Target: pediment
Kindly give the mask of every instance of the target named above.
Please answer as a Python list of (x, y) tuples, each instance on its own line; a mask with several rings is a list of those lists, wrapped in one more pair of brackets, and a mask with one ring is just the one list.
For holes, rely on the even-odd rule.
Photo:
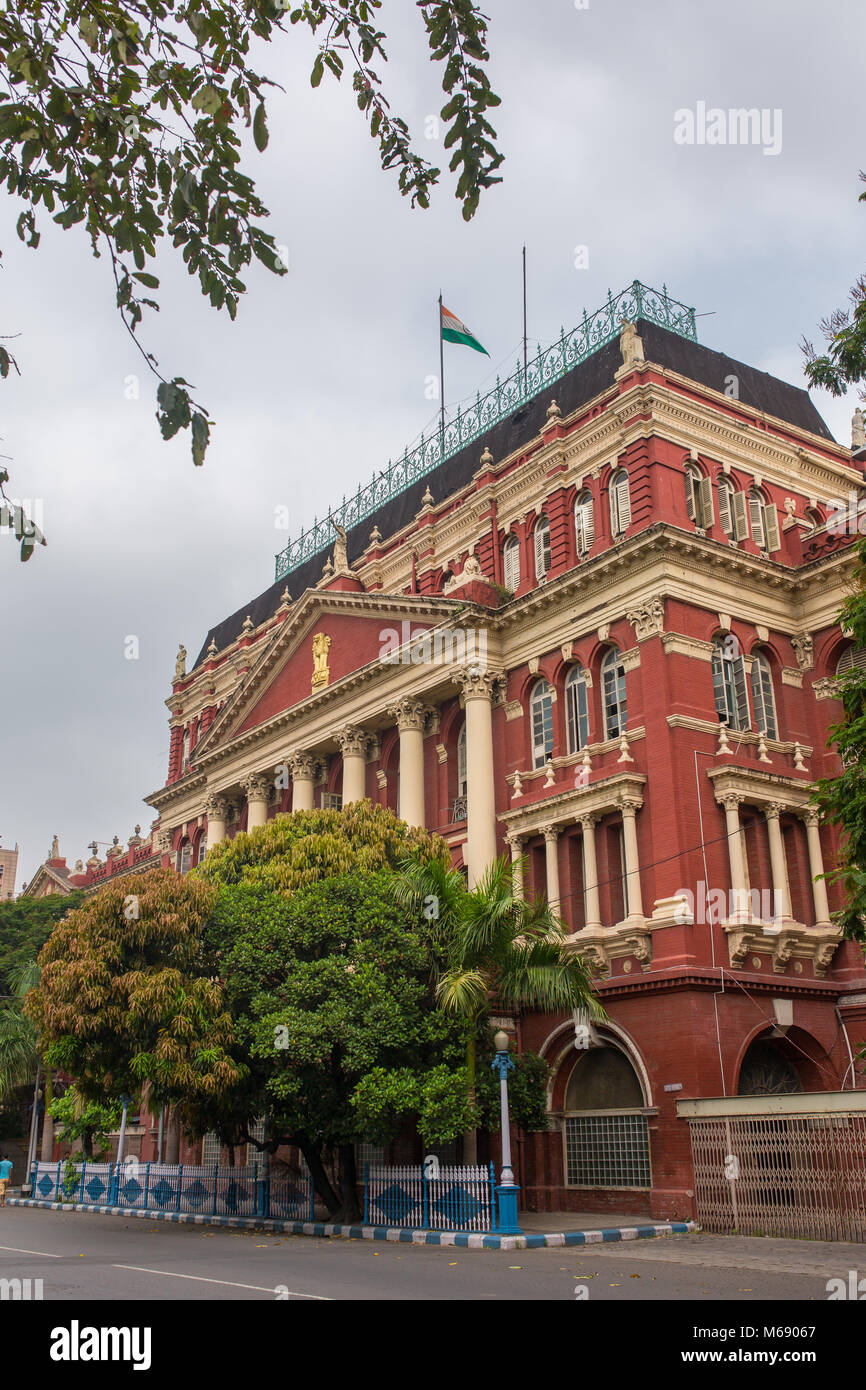
[[(195, 750), (196, 761), (204, 754), (322, 692), (347, 677), (379, 664), (384, 654), (397, 642), (436, 626), (466, 604), (439, 597), (389, 595), (307, 590), (289, 611), (289, 616), (270, 638), (241, 684), (237, 687)], [(331, 639), (326, 652), (327, 677), (317, 689), (312, 684), (317, 663), (313, 643), (320, 633)]]

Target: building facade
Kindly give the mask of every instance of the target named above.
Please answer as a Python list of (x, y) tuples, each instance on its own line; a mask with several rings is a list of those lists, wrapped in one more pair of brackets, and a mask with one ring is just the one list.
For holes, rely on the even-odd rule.
[(842, 712), (833, 682), (847, 664), (866, 662), (836, 621), (854, 566), (857, 528), (838, 524), (840, 499), (861, 498), (866, 453), (837, 445), (805, 392), (696, 343), (691, 312), (636, 284), (556, 348), (556, 367), (503, 386), (421, 461), (389, 471), (387, 497), (363, 492), (277, 558), (277, 582), (210, 632), (189, 671), (181, 647), (170, 699), (170, 749), (166, 785), (146, 799), (159, 815), (150, 852), (185, 873), (217, 842), (287, 811), (368, 799), (442, 835), (473, 883), (497, 855), (511, 854), (521, 893), (546, 896), (564, 918), (571, 946), (590, 962), (608, 1018), (603, 1024), (532, 1014), (507, 1020), (521, 1048), (539, 1051), (551, 1064), (549, 1133), (521, 1136), (517, 1148), (523, 1200), (534, 1209), (626, 1210), (661, 1218), (693, 1215), (693, 1167), (678, 1098), (859, 1087), (851, 1052), (866, 1036), (866, 978), (862, 954), (832, 927), (836, 838), (813, 808), (810, 785), (839, 768), (827, 734)]
[(17, 842), (12, 850), (0, 846), (0, 900), (7, 900), (15, 897), (15, 881), (17, 872), (18, 848)]

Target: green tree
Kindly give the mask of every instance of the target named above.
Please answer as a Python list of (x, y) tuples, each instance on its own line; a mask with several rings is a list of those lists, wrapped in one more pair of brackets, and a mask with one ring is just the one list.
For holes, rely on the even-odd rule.
[(35, 959), (56, 924), (65, 914), (81, 904), (85, 896), (79, 889), (67, 895), (53, 894), (37, 898), (21, 897), (0, 902), (0, 997), (12, 993), (11, 972)]
[[(474, 1110), (478, 1041), (490, 1032), (484, 1025), (492, 1007), (537, 1009), (549, 1012), (581, 1008), (597, 1019), (605, 1014), (594, 995), (589, 974), (581, 956), (566, 945), (566, 932), (562, 923), (543, 900), (528, 902), (514, 894), (511, 864), (504, 857), (490, 866), (479, 883), (470, 890), (460, 872), (438, 863), (408, 863), (397, 886), (398, 899), (437, 927), (444, 964), (435, 987), (440, 1008), (464, 1021), (467, 1029), (466, 1070), (470, 1107)], [(467, 1131), (464, 1144), (464, 1162), (477, 1162), (477, 1135), (474, 1127)]]
[(146, 1083), (155, 1102), (177, 1102), (181, 1107), (197, 1097), (230, 1089), (240, 1077), (229, 1051), (234, 1035), (219, 981), (212, 979), (203, 947), (203, 930), (213, 910), (216, 893), (207, 885), (165, 870), (151, 870), (106, 885), (58, 924), (39, 956), (41, 975), (37, 986), (26, 998), (24, 1011), (36, 1025), (47, 1064), (73, 1078), (81, 1098), (108, 1106), (125, 1094), (138, 1095)]
[[(311, 30), (315, 40), (310, 81), (317, 87), (326, 72), (339, 79), (349, 71), (356, 102), (378, 146), (382, 168), (396, 172), (400, 191), (423, 208), (441, 174), (413, 150), (406, 122), (392, 113), (375, 66), (386, 60), (386, 33), (375, 25), (382, 0), (243, 0), (19, 0), (0, 9), (3, 97), (0, 107), (0, 180), (24, 205), (16, 227), (21, 240), (34, 249), (40, 244), (39, 217), (51, 217), (62, 229), (82, 228), (96, 257), (104, 253), (110, 262), (118, 311), (149, 369), (158, 376), (157, 417), (164, 439), (189, 429), (193, 462), (203, 463), (212, 423), (183, 376), (166, 376), (136, 336), (146, 310), (158, 310), (160, 282), (152, 266), (162, 244), (174, 248), (212, 306), (235, 316), (246, 287), (242, 275), (254, 259), (278, 275), (287, 271), (274, 236), (263, 229), (268, 213), (255, 188), (242, 147), (248, 129), (258, 152), (268, 147), (267, 98), (278, 83), (252, 65), (266, 44), (285, 41), (292, 26)], [(501, 162), (487, 114), (498, 102), (485, 73), (487, 20), (470, 0), (421, 0), (420, 11), (431, 61), (441, 66), (443, 136), (464, 217), (473, 216), (481, 189), (499, 181), (495, 171)], [(8, 375), (12, 356), (0, 345), (0, 375)]]
[[(836, 309), (821, 322), (820, 329), (826, 343), (825, 352), (818, 354), (809, 340), (804, 339), (801, 346), (806, 358), (806, 375), (811, 385), (828, 391), (836, 397), (844, 395), (851, 385), (859, 385), (866, 380), (866, 277), (860, 276), (849, 292), (850, 309)], [(866, 401), (866, 387), (861, 386), (859, 394)], [(866, 203), (866, 192), (862, 192), (858, 201)], [(866, 174), (861, 172), (861, 181), (866, 183)]]
[(74, 1084), (67, 1088), (62, 1096), (55, 1098), (51, 1104), (51, 1116), (56, 1125), (61, 1125), (61, 1139), (71, 1144), (80, 1138), (84, 1157), (88, 1159), (101, 1158), (110, 1151), (109, 1135), (119, 1127), (122, 1113), (122, 1104), (118, 1099), (106, 1103), (85, 1099)]
[[(276, 893), (259, 881), (223, 887), (213, 924), (223, 948), (221, 966), (234, 1010), (237, 1034), (248, 1050), (249, 1066), (260, 1085), (270, 1144), (293, 1143), (303, 1152), (319, 1193), (335, 1220), (358, 1219), (354, 1145), (366, 1137), (381, 1138), (398, 1116), (418, 1110), (431, 1137), (446, 1138), (451, 1106), (465, 1099), (465, 1080), (458, 1075), (464, 1047), (461, 1028), (435, 1007), (432, 984), (430, 936), (394, 898), (395, 871), (356, 869), (312, 882), (291, 894)], [(391, 1114), (382, 1118), (375, 1135), (366, 1133), (367, 1111), (354, 1103), (356, 1090), (373, 1074), (392, 1101)], [(324, 1168), (329, 1153), (339, 1157), (340, 1193), (335, 1192)]]
[(9, 982), (14, 993), (0, 1003), (0, 1100), (6, 1100), (19, 1087), (33, 1080), (40, 1061), (39, 1041), (36, 1027), (24, 1012), (24, 1000), (38, 980), (39, 972), (35, 961), (31, 960), (9, 969)]

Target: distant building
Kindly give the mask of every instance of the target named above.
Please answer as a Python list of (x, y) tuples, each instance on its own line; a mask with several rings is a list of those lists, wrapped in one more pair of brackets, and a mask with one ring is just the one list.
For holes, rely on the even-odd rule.
[(141, 826), (137, 826), (125, 847), (116, 835), (103, 862), (97, 854), (97, 841), (90, 843), (91, 857), (85, 862), (78, 858), (70, 871), (66, 858), (60, 855), (58, 837), (54, 835), (49, 856), (39, 867), (30, 882), (22, 887), (21, 896), (40, 897), (57, 893), (68, 894), (79, 888), (91, 894), (107, 881), (135, 872), (158, 866), (161, 862), (159, 853), (154, 849), (154, 829), (144, 839), (140, 834)]
[(0, 847), (0, 900), (14, 899), (18, 856), (19, 852), (17, 842), (13, 850)]

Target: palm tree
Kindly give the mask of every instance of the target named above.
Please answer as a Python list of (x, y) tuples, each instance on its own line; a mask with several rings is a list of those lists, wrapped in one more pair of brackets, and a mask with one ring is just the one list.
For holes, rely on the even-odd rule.
[[(0, 1006), (0, 1101), (33, 1078), (43, 1066), (36, 1027), (24, 1013), (22, 1008), (25, 997), (39, 982), (40, 968), (34, 959), (10, 970), (9, 978), (14, 994)], [(52, 1156), (54, 1126), (50, 1114), (52, 1095), (51, 1072), (45, 1069), (45, 1113), (43, 1131), (42, 1158), (49, 1162)]]
[[(419, 912), (426, 919), (438, 956), (435, 987), (438, 1006), (462, 1018), (467, 1026), (466, 1062), (470, 1103), (474, 1105), (477, 1040), (481, 1022), (494, 1002), (506, 1009), (530, 1008), (548, 1012), (579, 1009), (596, 1019), (604, 1018), (604, 1010), (594, 995), (589, 973), (582, 957), (567, 945), (565, 925), (542, 898), (529, 903), (514, 893), (512, 864), (504, 857), (494, 862), (475, 886), (469, 889), (461, 872), (437, 862), (410, 861), (403, 866), (396, 888), (398, 902)], [(473, 1164), (477, 1161), (477, 1136), (474, 1127), (464, 1137), (464, 1163)]]

